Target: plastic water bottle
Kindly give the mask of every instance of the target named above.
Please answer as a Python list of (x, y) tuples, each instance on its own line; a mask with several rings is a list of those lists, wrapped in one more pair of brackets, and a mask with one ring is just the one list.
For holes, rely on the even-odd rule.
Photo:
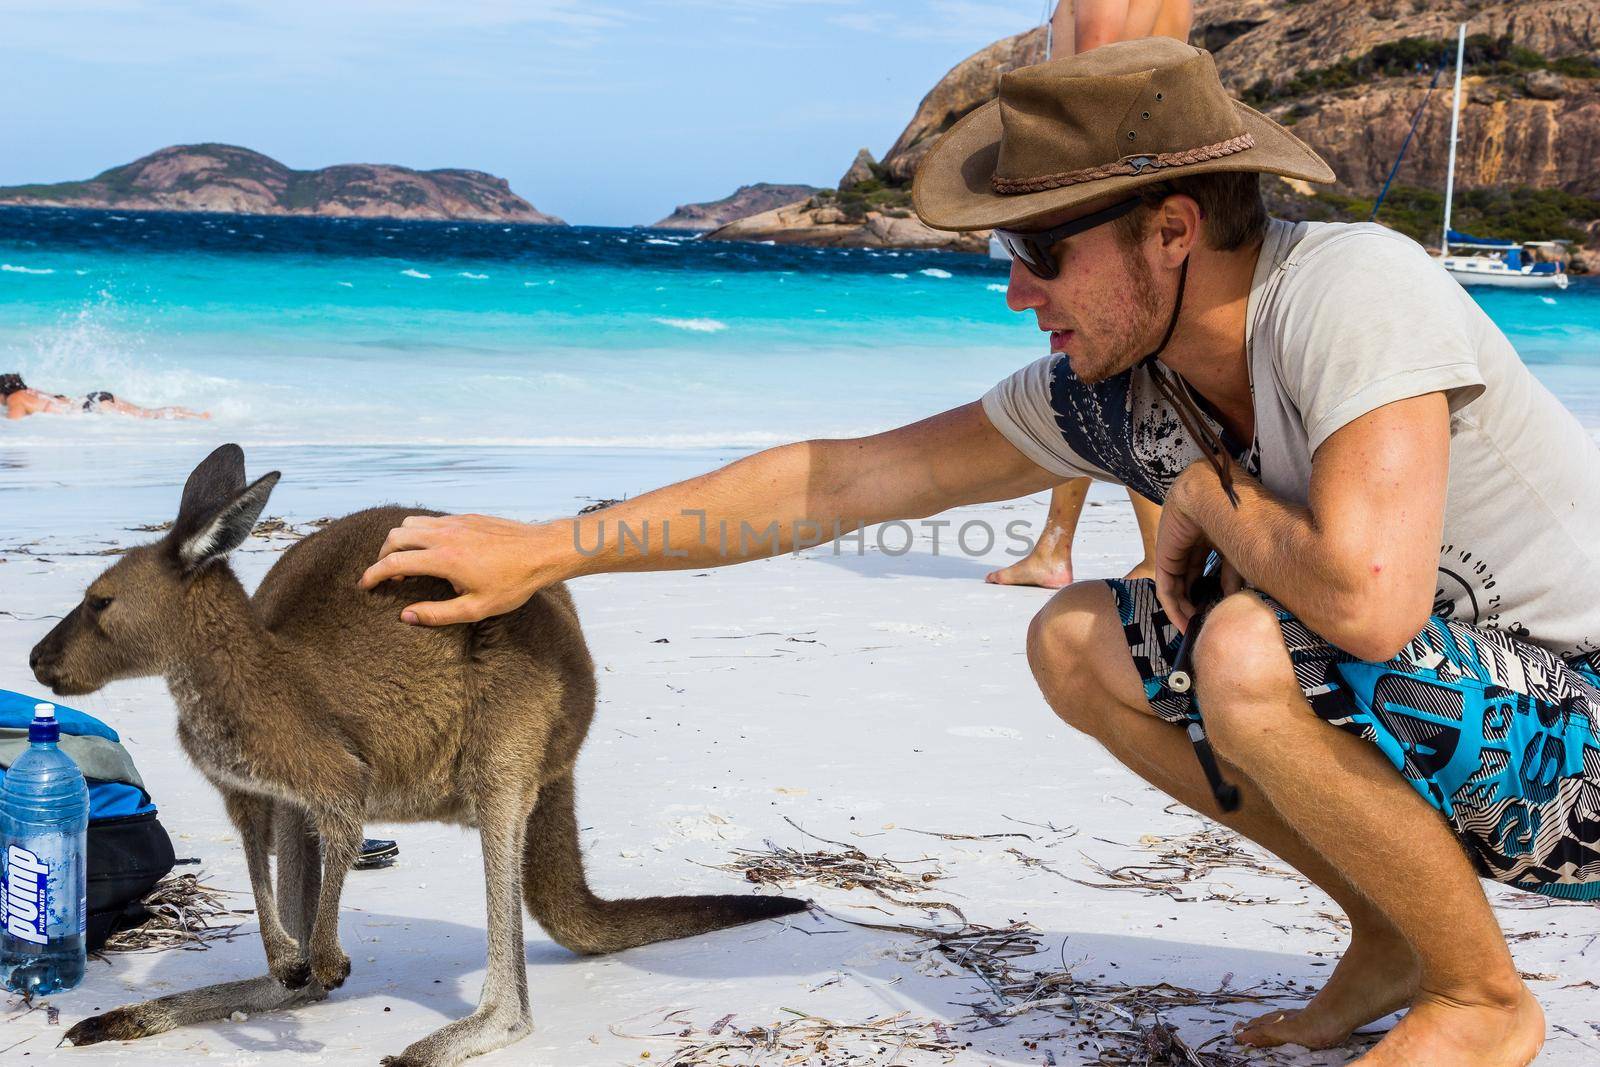
[(33, 996), (70, 990), (80, 984), (86, 968), (86, 843), (89, 803), (85, 779), (73, 759), (58, 747), (59, 729), (53, 704), (38, 704), (29, 731), (29, 748), (6, 770), (0, 794), (0, 872), (3, 876), (3, 927), (0, 931), (0, 981), (12, 992)]

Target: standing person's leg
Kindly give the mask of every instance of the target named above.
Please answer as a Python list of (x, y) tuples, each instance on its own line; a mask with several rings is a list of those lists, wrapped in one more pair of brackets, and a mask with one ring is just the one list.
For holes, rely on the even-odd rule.
[(1269, 806), (1407, 939), (1422, 965), (1419, 990), (1402, 1022), (1361, 1061), (1373, 1067), (1524, 1067), (1538, 1053), (1544, 1038), (1543, 1013), (1522, 981), (1476, 873), (1450, 826), (1399, 774), (1375, 746), (1323, 722), (1310, 710), (1290, 662), (1277, 615), (1253, 593), (1232, 595), (1212, 609), (1194, 649), (1197, 694), (1215, 750), (1254, 782)]
[[(1075, 53), (1082, 53), (1098, 46), (1130, 38), (1128, 27), (1130, 0), (1076, 0), (1074, 7), (1074, 34), (1073, 47)], [(1066, 54), (1064, 50), (1057, 48), (1056, 54)]]
[(1193, 21), (1193, 7), (1192, 0), (1162, 0), (1151, 33), (1155, 35), (1168, 36), (1187, 43), (1192, 27)]
[[(1028, 555), (1015, 563), (989, 573), (984, 580), (990, 584), (1039, 586), (1045, 588), (1060, 588), (1073, 583), (1071, 555), (1076, 529), (1091, 480), (1087, 477), (1071, 479), (1052, 490), (1049, 508), (1039, 537)], [(1150, 550), (1147, 546), (1146, 559), (1150, 558)]]
[(1158, 790), (1240, 833), (1286, 862), (1329, 895), (1351, 920), (1351, 943), (1325, 985), (1305, 1008), (1271, 1013), (1247, 1025), (1239, 1039), (1258, 1046), (1293, 1043), (1315, 1048), (1333, 1047), (1345, 1041), (1354, 1029), (1404, 1008), (1415, 994), (1419, 975), (1418, 959), (1395, 926), (1282, 820), (1248, 775), (1230, 766), (1229, 777), (1241, 790), (1241, 808), (1226, 814), (1216, 805), (1182, 726), (1156, 718), (1131, 658), (1126, 633), (1109, 585), (1084, 581), (1060, 592), (1038, 613), (1029, 629), (1027, 647), (1030, 664), (1047, 702), (1065, 723), (1097, 740), (1114, 757)]
[(1131, 578), (1155, 578), (1155, 549), (1161, 516), (1161, 505), (1129, 488), (1128, 495), (1137, 521), (1143, 549), (1142, 560), (1124, 577)]

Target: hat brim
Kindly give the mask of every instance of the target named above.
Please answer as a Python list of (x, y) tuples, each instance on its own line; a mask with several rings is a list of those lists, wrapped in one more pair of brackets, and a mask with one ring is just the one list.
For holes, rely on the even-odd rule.
[(1223, 172), (1262, 172), (1319, 183), (1334, 182), (1334, 172), (1314, 151), (1278, 124), (1242, 102), (1234, 101), (1244, 131), (1253, 135), (1253, 147), (1201, 163), (1104, 178), (1032, 193), (1000, 195), (990, 185), (998, 163), (1002, 128), (998, 99), (967, 115), (941, 137), (920, 164), (913, 185), (913, 205), (922, 222), (933, 228), (956, 232), (1020, 226), (1077, 205), (1176, 177)]

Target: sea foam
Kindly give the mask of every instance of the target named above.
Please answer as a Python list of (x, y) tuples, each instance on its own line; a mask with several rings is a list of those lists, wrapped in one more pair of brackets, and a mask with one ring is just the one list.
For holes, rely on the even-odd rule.
[(458, 276), (473, 280), (482, 280), (486, 279), (490, 276), (485, 273), (476, 273), (468, 271), (461, 271)]
[(431, 274), (419, 271), (412, 268), (407, 268), (399, 273), (405, 276), (422, 279), (431, 279)]
[(927, 268), (919, 271), (920, 274), (930, 277), (943, 279), (947, 279), (952, 277), (951, 273), (942, 269), (936, 268)]
[(689, 331), (710, 333), (723, 331), (728, 328), (726, 323), (710, 318), (658, 318), (651, 320), (664, 325)]
[(0, 271), (12, 273), (28, 274), (33, 275), (47, 275), (55, 273), (54, 268), (33, 268), (5, 263), (0, 263)]

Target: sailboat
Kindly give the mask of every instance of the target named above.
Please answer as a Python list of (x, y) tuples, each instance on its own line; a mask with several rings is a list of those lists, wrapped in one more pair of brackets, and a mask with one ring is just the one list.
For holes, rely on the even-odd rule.
[(1461, 89), (1466, 27), (1465, 22), (1459, 27), (1456, 72), (1440, 254), (1444, 268), (1464, 286), (1481, 285), (1524, 289), (1567, 288), (1568, 278), (1555, 262), (1524, 262), (1522, 245), (1512, 240), (1482, 238), (1452, 230), (1450, 225), (1461, 97)]

